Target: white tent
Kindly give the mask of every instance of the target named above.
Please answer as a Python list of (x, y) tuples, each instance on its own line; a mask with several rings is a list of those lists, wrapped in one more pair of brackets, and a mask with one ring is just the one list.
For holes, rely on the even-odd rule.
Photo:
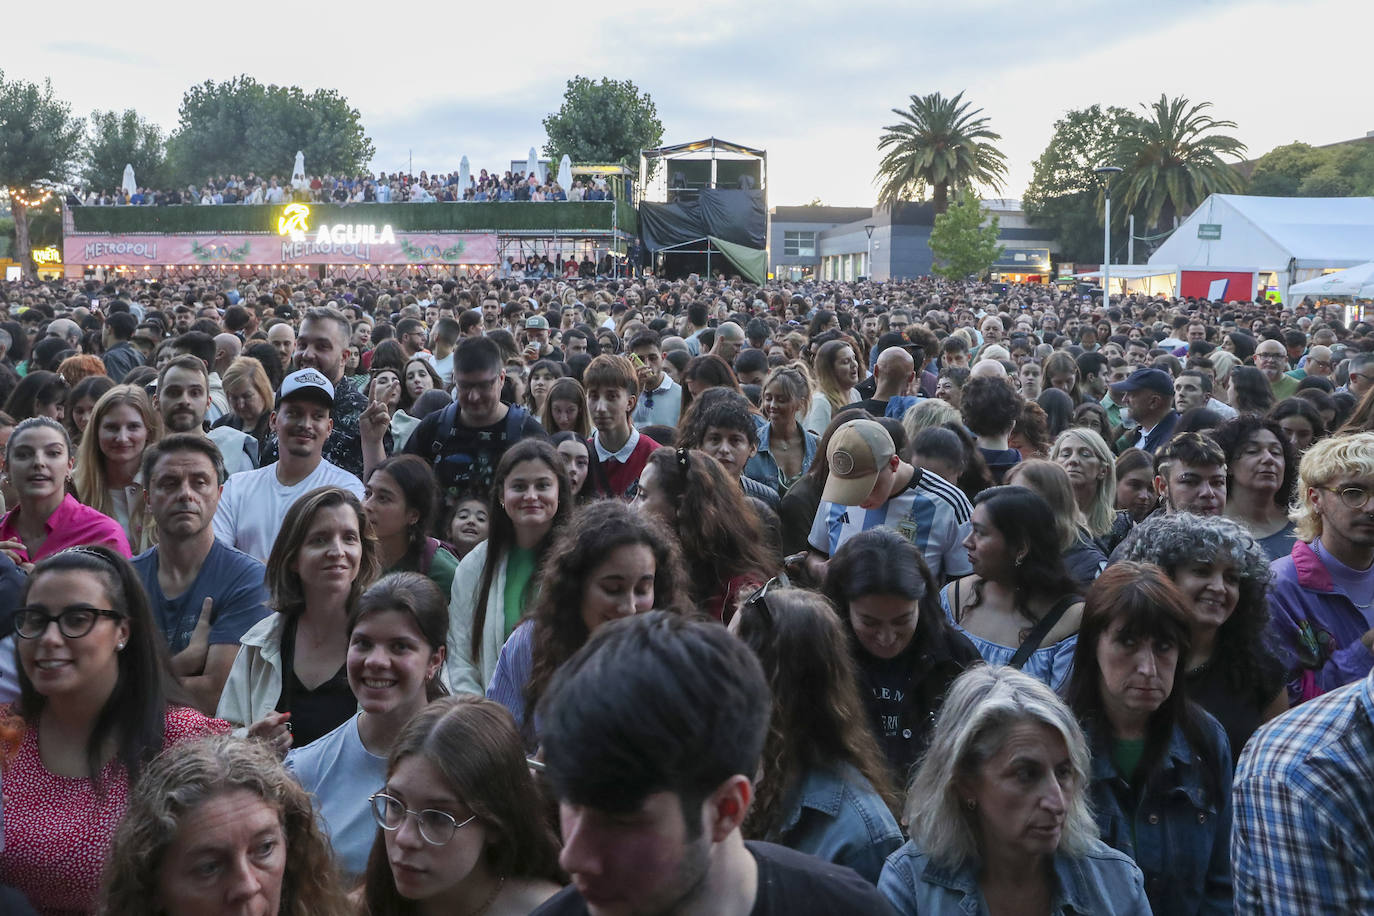
[(1357, 298), (1374, 298), (1374, 262), (1369, 262), (1347, 269), (1324, 275), (1314, 279), (1295, 284), (1289, 288), (1289, 293), (1295, 302), (1308, 295), (1315, 296), (1319, 298), (1345, 296)]
[(1209, 196), (1150, 257), (1150, 264), (1176, 264), (1186, 268), (1237, 266), (1274, 273), (1281, 295), (1295, 283), (1320, 276), (1324, 270), (1353, 267), (1369, 261), (1374, 252), (1374, 197), (1344, 198), (1279, 198), (1216, 194)]

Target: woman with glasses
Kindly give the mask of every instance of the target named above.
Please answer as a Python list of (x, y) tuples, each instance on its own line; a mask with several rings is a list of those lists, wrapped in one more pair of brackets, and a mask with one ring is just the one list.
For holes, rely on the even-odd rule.
[(368, 916), (400, 916), (419, 913), (482, 914), (486, 916), (525, 916), (557, 892), (565, 879), (558, 865), (558, 842), (542, 803), (543, 796), (525, 760), (521, 739), (508, 713), (500, 704), (480, 697), (464, 696), (436, 700), (411, 719), (394, 742), (386, 767), (385, 784), (370, 800), (377, 827), (361, 893), (362, 912)]
[(4, 850), (0, 853), (0, 882), (17, 887), (40, 913), (87, 914), (95, 912), (102, 869), (109, 854), (115, 828), (146, 765), (165, 748), (185, 740), (229, 729), (226, 724), (195, 711), (171, 674), (162, 634), (153, 621), (139, 577), (123, 557), (106, 546), (71, 547), (40, 561), (26, 583), (15, 618), (20, 699), (0, 714), (14, 717), (20, 731), (5, 766)]
[(319, 487), (298, 498), (287, 513), (267, 563), (267, 583), (274, 612), (245, 633), (219, 702), (218, 715), (248, 736), (268, 742), (283, 757), (292, 746), (307, 745), (352, 718), (359, 706), (345, 673), (348, 650), (347, 621), (360, 596), (378, 574), (377, 541), (368, 533), (365, 512), (356, 496), (338, 487)]
[(316, 809), (327, 830), (342, 871), (350, 877), (362, 876), (375, 833), (367, 799), (385, 781), (387, 756), (404, 725), (430, 701), (448, 693), (441, 683), (449, 616), (444, 596), (429, 578), (414, 572), (398, 572), (380, 579), (363, 594), (347, 621), (347, 679), (361, 712), (319, 739), (288, 754), (285, 763), (314, 800)]
[(884, 756), (866, 723), (857, 673), (834, 608), (824, 597), (802, 589), (778, 588), (772, 580), (741, 605), (736, 632), (758, 657), (772, 690), (773, 707), (764, 747), (758, 794), (743, 827), (746, 836), (786, 846), (854, 870), (875, 885), (886, 857), (902, 844), (902, 834), (891, 811), (896, 802)]
[[(180, 744), (157, 758), (141, 778), (117, 831), (106, 874), (101, 916), (208, 916), (219, 912), (277, 916), (357, 916), (340, 883), (328, 838), (320, 828), (309, 797), (265, 745), (224, 736)], [(248, 864), (240, 868), (221, 867), (228, 856)], [(207, 840), (219, 841), (208, 850)]]
[(1276, 422), (1254, 415), (1243, 415), (1225, 422), (1212, 435), (1226, 457), (1227, 485), (1225, 515), (1241, 523), (1267, 553), (1271, 561), (1289, 556), (1296, 538), (1294, 524), (1289, 517), (1289, 508), (1294, 498), (1298, 473), (1298, 463), (1287, 436)]
[(559, 667), (586, 643), (592, 632), (606, 622), (655, 609), (680, 611), (687, 606), (687, 586), (679, 548), (674, 536), (655, 519), (616, 500), (601, 500), (580, 508), (560, 530), (544, 558), (532, 608), (501, 649), (486, 695), (507, 707), (532, 748), (538, 745), (533, 712)]

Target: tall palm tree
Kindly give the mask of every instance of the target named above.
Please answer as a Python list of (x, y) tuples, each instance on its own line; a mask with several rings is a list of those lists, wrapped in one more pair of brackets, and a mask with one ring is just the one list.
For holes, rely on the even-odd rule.
[(925, 96), (912, 95), (909, 110), (892, 109), (903, 120), (886, 128), (878, 143), (879, 150), (886, 150), (876, 177), (880, 183), (879, 204), (890, 205), (914, 197), (922, 200), (927, 189), (931, 190), (936, 213), (945, 213), (951, 190), (981, 184), (1000, 191), (1006, 172), (1006, 156), (991, 143), (1002, 136), (991, 130), (986, 117), (980, 117), (982, 109), (972, 110), (960, 93), (951, 99), (935, 93)]
[(1140, 213), (1149, 227), (1171, 227), (1212, 193), (1239, 193), (1244, 183), (1240, 173), (1222, 159), (1223, 155), (1239, 158), (1246, 148), (1239, 139), (1219, 131), (1236, 129), (1237, 125), (1230, 120), (1217, 120), (1203, 113), (1212, 103), (1192, 103), (1184, 97), (1168, 98), (1162, 94), (1159, 100), (1149, 105), (1136, 130), (1124, 132), (1119, 138), (1113, 162), (1124, 170), (1113, 183), (1113, 195), (1122, 201), (1121, 213)]

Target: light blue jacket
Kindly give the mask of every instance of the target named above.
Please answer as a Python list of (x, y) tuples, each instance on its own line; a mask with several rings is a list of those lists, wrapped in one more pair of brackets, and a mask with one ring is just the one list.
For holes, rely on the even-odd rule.
[[(771, 424), (765, 421), (758, 425), (758, 444), (756, 454), (749, 459), (744, 470), (744, 475), (773, 489), (781, 494), (778, 465), (770, 450)], [(819, 438), (816, 434), (801, 428), (801, 423), (796, 424), (802, 435), (804, 451), (803, 456), (802, 475), (812, 466), (818, 448)]]
[(778, 831), (765, 839), (852, 869), (875, 885), (886, 858), (902, 844), (902, 835), (896, 820), (872, 785), (853, 767), (845, 765), (840, 769), (811, 769), (791, 799), (791, 805)]
[[(1144, 890), (1142, 873), (1128, 857), (1098, 841), (1093, 841), (1091, 850), (1080, 858), (1056, 855), (1054, 862), (1056, 884), (1050, 912), (1054, 916), (1151, 916), (1151, 909)], [(878, 888), (900, 916), (975, 916), (988, 912), (978, 885), (978, 861), (970, 861), (956, 868), (948, 868), (934, 863), (910, 841), (888, 858), (880, 877)]]

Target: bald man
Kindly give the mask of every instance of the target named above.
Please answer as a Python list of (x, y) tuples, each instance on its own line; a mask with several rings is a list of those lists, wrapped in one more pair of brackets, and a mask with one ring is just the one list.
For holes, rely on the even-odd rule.
[(913, 358), (904, 347), (894, 346), (883, 350), (878, 357), (874, 369), (875, 388), (873, 397), (858, 402), (854, 405), (867, 411), (875, 417), (894, 416), (898, 417), (919, 399), (905, 395), (915, 380), (915, 366)]
[(1309, 349), (1302, 363), (1302, 367), (1288, 372), (1289, 376), (1300, 380), (1308, 376), (1330, 378), (1334, 371), (1335, 364), (1330, 347), (1324, 345), (1316, 344)]
[(68, 348), (81, 352), (82, 333), (80, 327), (72, 320), (65, 318), (57, 318), (50, 322), (47, 327), (45, 336), (59, 338), (63, 340)]
[(970, 369), (970, 379), (984, 377), (1007, 379), (1008, 373), (1000, 361), (996, 359), (982, 359)]
[(710, 352), (724, 359), (728, 365), (733, 366), (735, 358), (743, 348), (746, 340), (743, 329), (737, 323), (728, 321), (719, 325), (716, 331), (715, 341)]
[(242, 348), (242, 343), (237, 335), (225, 332), (215, 336), (214, 340), (215, 348), (215, 357), (213, 371), (222, 376), (232, 361), (240, 355)]

